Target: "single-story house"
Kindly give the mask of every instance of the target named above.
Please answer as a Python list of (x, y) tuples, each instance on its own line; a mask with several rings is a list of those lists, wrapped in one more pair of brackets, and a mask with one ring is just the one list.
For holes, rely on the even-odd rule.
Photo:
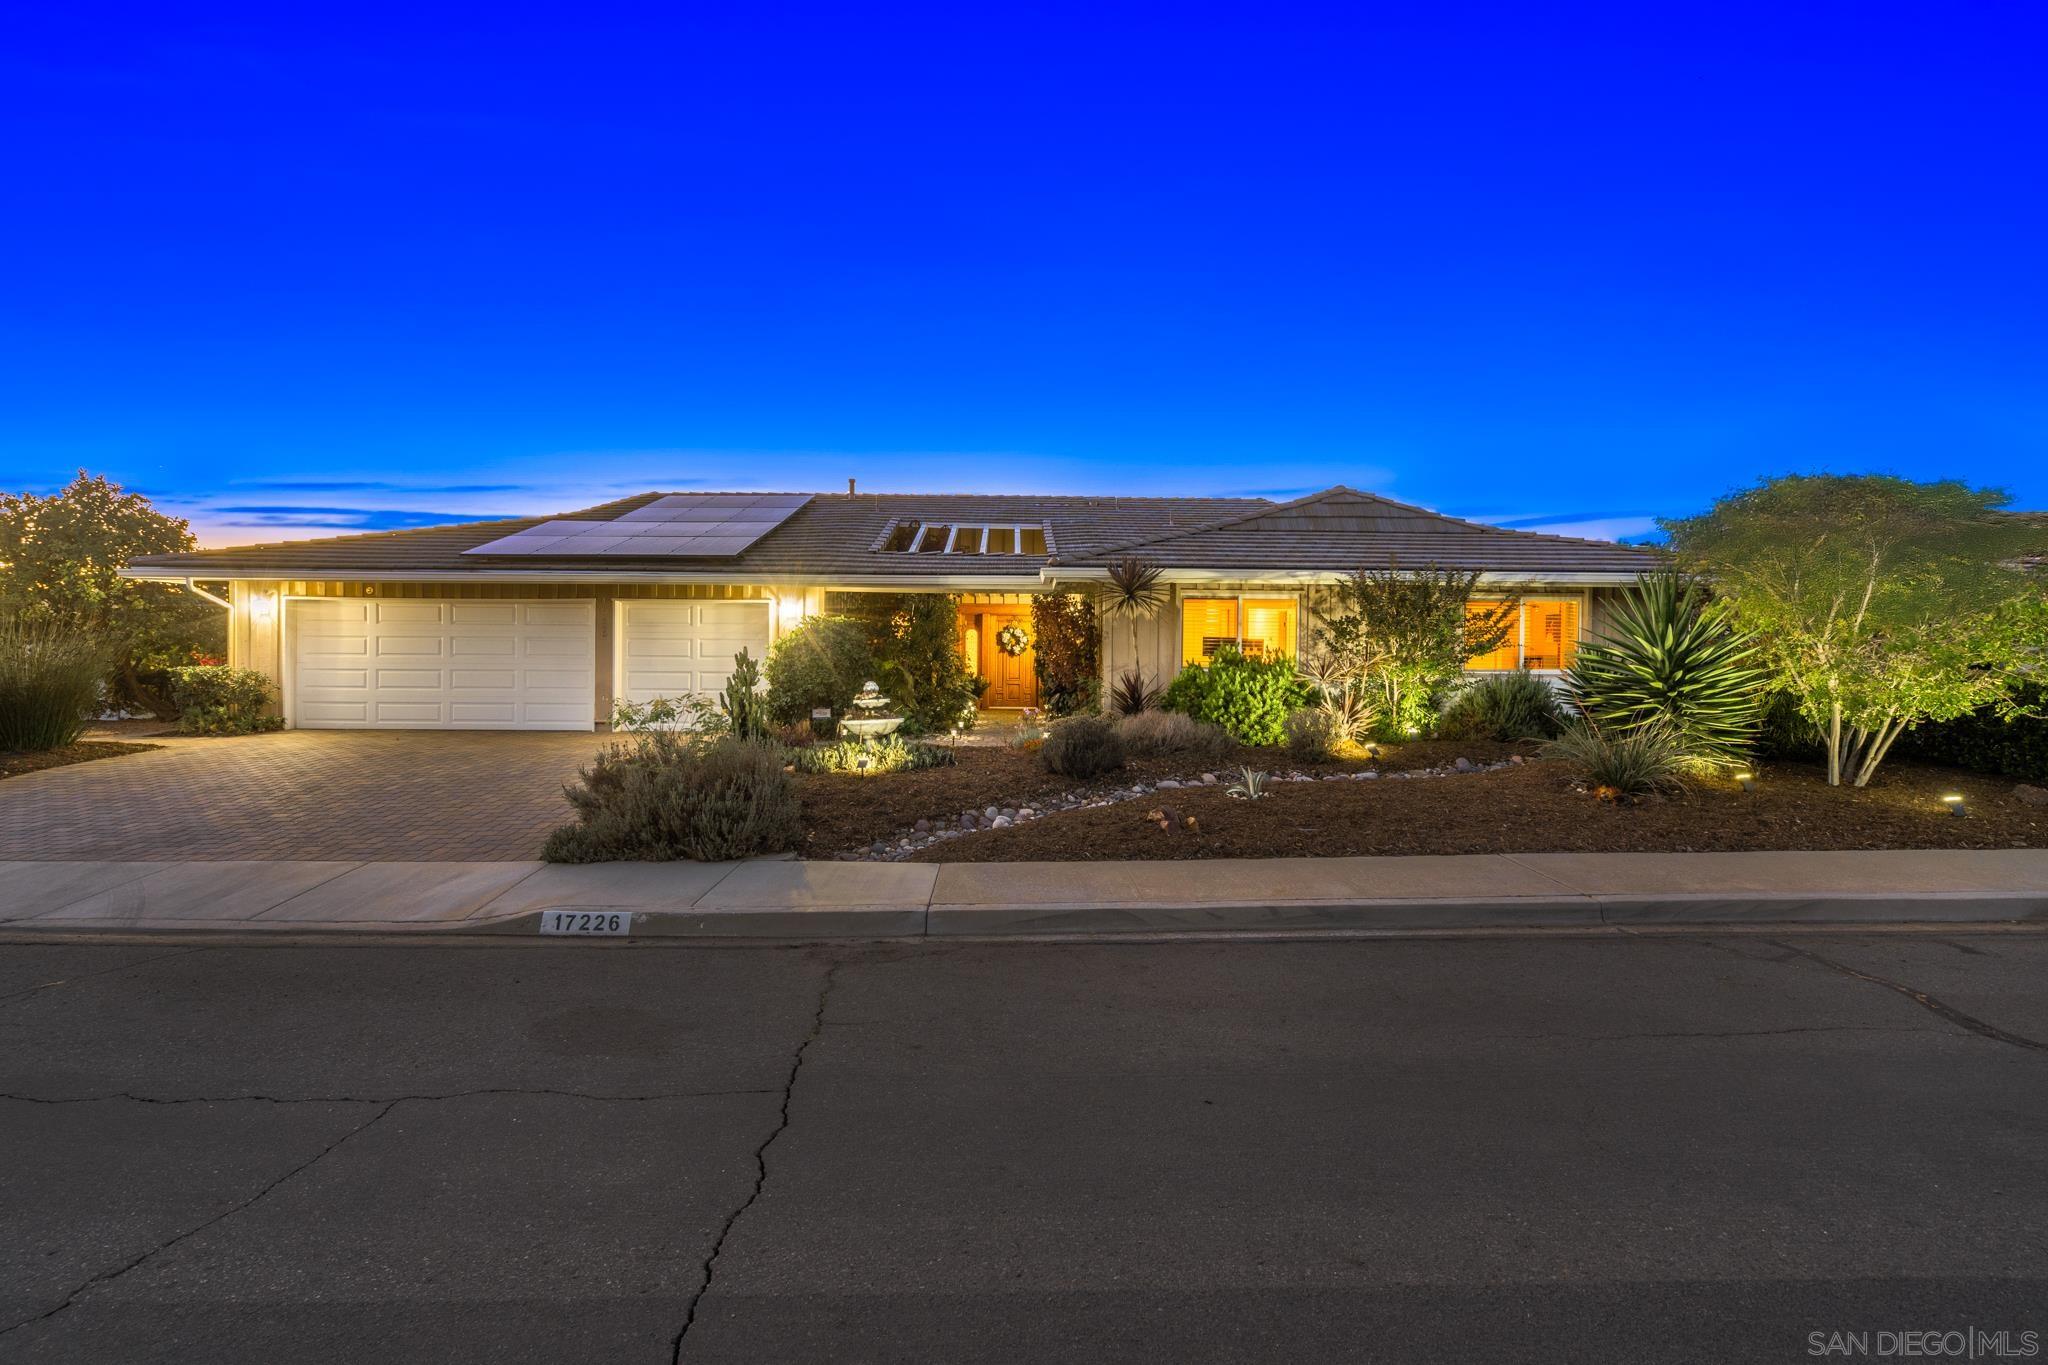
[(605, 726), (614, 701), (717, 691), (738, 649), (762, 658), (777, 637), (857, 592), (935, 591), (959, 596), (959, 641), (970, 669), (989, 680), (984, 707), (1029, 707), (1039, 701), (1032, 650), (997, 643), (1007, 625), (1029, 634), (1033, 594), (1096, 591), (1114, 561), (1132, 557), (1159, 567), (1167, 603), (1147, 619), (1106, 623), (1101, 635), (1105, 684), (1134, 663), (1160, 683), (1228, 643), (1252, 653), (1299, 655), (1333, 583), (1362, 566), (1437, 564), (1480, 572), (1482, 585), (1522, 599), (1515, 637), (1474, 669), (1560, 670), (1599, 623), (1603, 598), (1660, 561), (1650, 549), (1479, 525), (1341, 486), (1287, 503), (1245, 498), (878, 494), (648, 493), (553, 517), (486, 522), (140, 557), (123, 571), (132, 578), (179, 583), (219, 600), (231, 611), (229, 662), (274, 678), (287, 724), (300, 728), (595, 729)]

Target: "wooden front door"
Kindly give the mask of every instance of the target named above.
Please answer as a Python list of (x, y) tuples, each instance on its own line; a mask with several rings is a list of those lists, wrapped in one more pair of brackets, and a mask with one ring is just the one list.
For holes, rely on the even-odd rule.
[(1035, 647), (1029, 644), (1020, 655), (1007, 653), (998, 642), (999, 633), (1013, 624), (1030, 638), (1033, 622), (1029, 608), (972, 606), (961, 609), (963, 643), (971, 643), (976, 672), (990, 682), (979, 703), (983, 709), (1037, 707), (1038, 688), (1035, 670)]

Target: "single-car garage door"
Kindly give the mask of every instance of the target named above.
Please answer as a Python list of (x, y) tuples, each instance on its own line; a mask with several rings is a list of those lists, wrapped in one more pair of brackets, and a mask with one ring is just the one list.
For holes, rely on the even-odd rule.
[(362, 728), (591, 730), (595, 711), (595, 614), (591, 601), (393, 600), (345, 598), (292, 600), (287, 609), (291, 635), (291, 723), (299, 728)]
[(632, 702), (715, 693), (727, 686), (736, 653), (744, 647), (758, 664), (765, 656), (770, 641), (769, 605), (766, 601), (712, 601), (630, 600), (619, 603), (620, 619), (617, 674), (620, 694)]

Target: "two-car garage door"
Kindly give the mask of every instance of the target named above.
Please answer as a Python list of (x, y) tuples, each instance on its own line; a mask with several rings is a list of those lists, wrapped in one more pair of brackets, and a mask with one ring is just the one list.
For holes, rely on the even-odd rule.
[[(595, 603), (587, 600), (521, 601), (433, 599), (317, 598), (289, 603), (291, 724), (303, 728), (589, 730), (607, 704), (597, 697)], [(634, 701), (716, 693), (727, 684), (735, 653), (743, 648), (760, 661), (770, 642), (769, 604), (764, 600), (628, 600), (617, 604), (613, 691)]]
[(392, 600), (343, 598), (296, 600), (290, 603), (292, 724), (302, 728), (354, 728), (590, 730), (595, 716), (595, 603), (588, 601)]

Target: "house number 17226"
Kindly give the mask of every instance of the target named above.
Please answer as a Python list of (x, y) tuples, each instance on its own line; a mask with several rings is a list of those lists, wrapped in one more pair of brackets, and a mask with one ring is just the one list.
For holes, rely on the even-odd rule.
[(539, 932), (544, 935), (603, 935), (620, 936), (629, 934), (632, 915), (629, 911), (597, 911), (549, 910), (541, 913)]

